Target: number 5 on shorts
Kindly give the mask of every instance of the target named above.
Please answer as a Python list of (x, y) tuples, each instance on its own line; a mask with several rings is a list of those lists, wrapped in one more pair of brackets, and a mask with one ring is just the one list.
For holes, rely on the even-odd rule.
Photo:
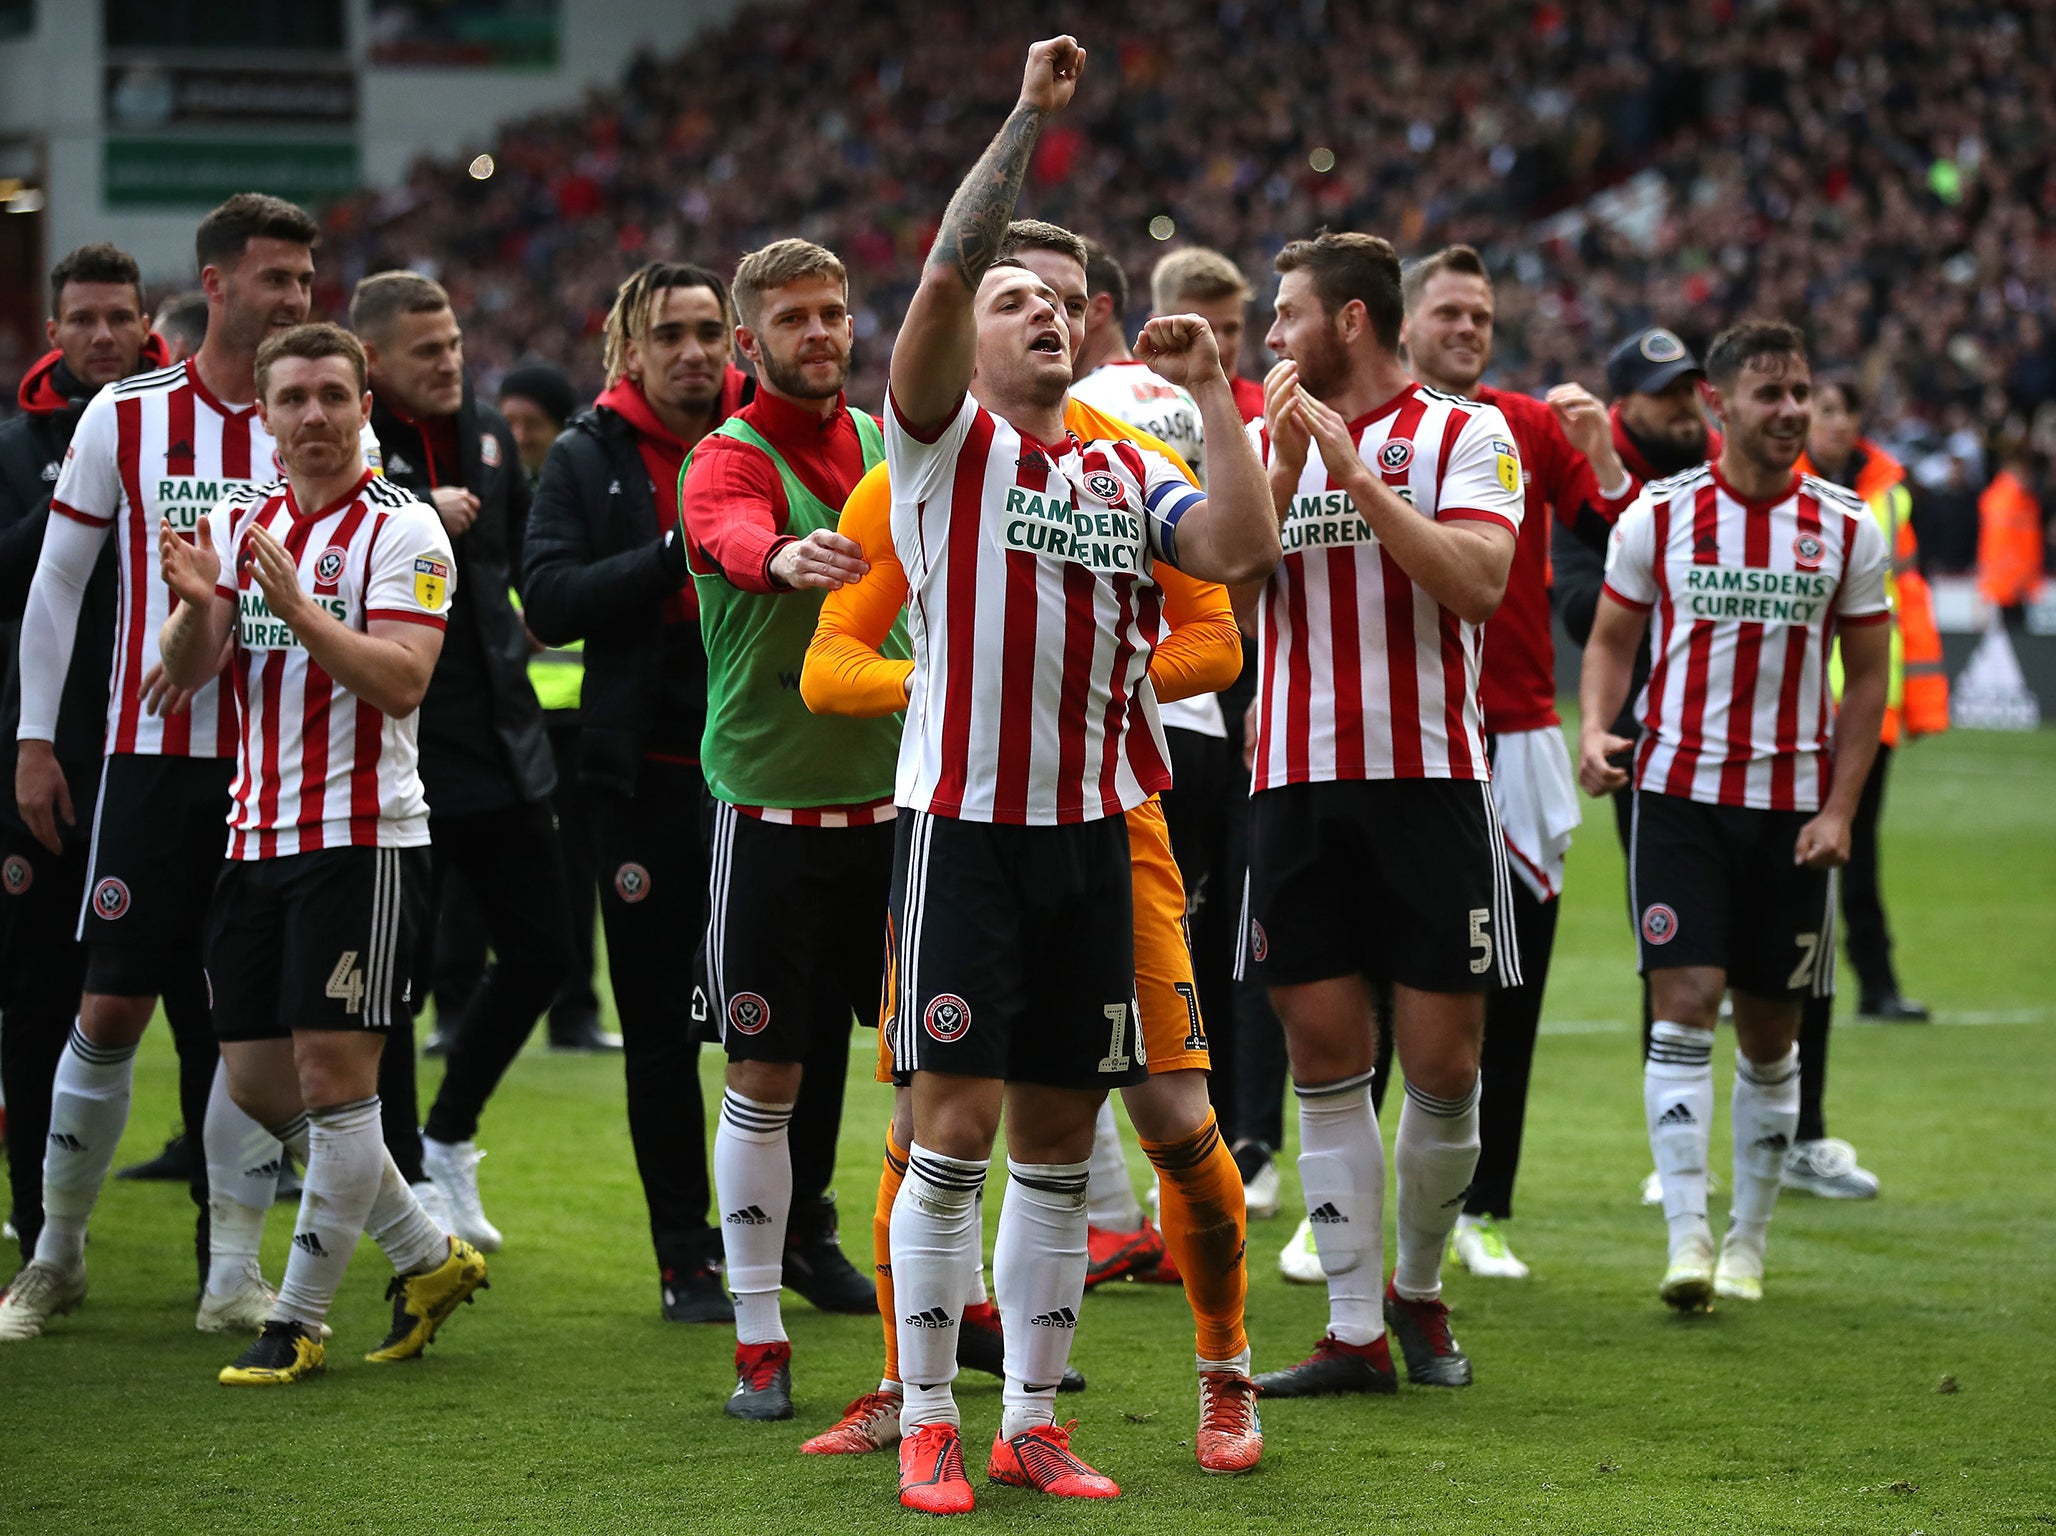
[(1491, 936), (1484, 930), (1490, 919), (1490, 909), (1471, 909), (1469, 913), (1469, 947), (1477, 952), (1470, 961), (1469, 969), (1472, 975), (1484, 975), (1492, 965), (1494, 951)]
[(352, 1015), (361, 1013), (365, 990), (364, 973), (362, 967), (357, 964), (359, 951), (345, 951), (340, 956), (325, 986), (324, 995), (328, 998), (345, 1002), (345, 1012)]

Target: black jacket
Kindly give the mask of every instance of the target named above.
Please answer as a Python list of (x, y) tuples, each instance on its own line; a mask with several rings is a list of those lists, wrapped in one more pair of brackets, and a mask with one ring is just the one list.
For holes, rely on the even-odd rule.
[[(1570, 638), (1581, 648), (1589, 641), (1605, 576), (1605, 554), (1585, 539), (1559, 525), (1552, 528), (1551, 557), (1551, 599), (1556, 612)], [(1634, 706), (1650, 671), (1649, 640), (1646, 631), (1636, 653), (1627, 700), (1612, 727), (1613, 734), (1632, 740), (1641, 734)]]
[(479, 497), (477, 520), (452, 540), (458, 573), (443, 649), (419, 714), (420, 773), (433, 815), (470, 815), (543, 799), (556, 786), (542, 714), (527, 674), (529, 643), (510, 595), (529, 512), (530, 494), (510, 428), (496, 410), (475, 398), (468, 379), (457, 423), (460, 462), (455, 472), (434, 463), (421, 429), (375, 395), (372, 419), (388, 479), (428, 500), (436, 484), (460, 485)]
[(705, 719), (706, 661), (697, 624), (663, 622), (664, 600), (691, 581), (684, 547), (676, 533), (660, 535), (654, 496), (633, 427), (611, 408), (595, 407), (576, 416), (551, 447), (537, 487), (525, 547), (522, 590), (525, 615), (537, 638), (549, 645), (585, 641), (579, 756), (580, 780), (625, 795), (634, 795), (645, 751), (672, 747), (696, 760)]
[[(0, 663), (5, 672), (0, 709), (9, 741), (15, 738), (20, 715), (19, 627), (39, 557), (58, 471), (91, 391), (46, 357), (23, 384), (24, 412), (0, 425)], [(71, 664), (62, 695), (54, 748), (65, 773), (76, 822), (69, 829), (59, 820), (60, 833), (80, 841), (89, 838), (101, 767), (118, 593), (115, 544), (108, 540), (85, 591)], [(11, 784), (0, 795), (0, 819), (21, 827)]]

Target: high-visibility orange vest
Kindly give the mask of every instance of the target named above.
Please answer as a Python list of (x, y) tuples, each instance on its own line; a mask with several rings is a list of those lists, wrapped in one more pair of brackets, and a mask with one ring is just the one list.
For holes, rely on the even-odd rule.
[(1986, 601), (1998, 607), (2012, 607), (2033, 601), (2040, 591), (2043, 569), (2043, 541), (2040, 506), (2030, 490), (2011, 469), (2002, 469), (1979, 499), (1980, 527), (1978, 550), (1979, 589)]
[[(1881, 729), (1881, 743), (1889, 748), (1898, 745), (1903, 732), (1909, 738), (1945, 730), (1948, 725), (1948, 686), (1929, 588), (1917, 568), (1917, 546), (1910, 519), (1911, 501), (1902, 464), (1869, 440), (1858, 440), (1857, 449), (1865, 457), (1853, 490), (1873, 511), (1893, 556), (1886, 584), (1893, 615), (1887, 705)], [(1839, 644), (1830, 660), (1830, 683), (1838, 700), (1843, 680)], [(1803, 456), (1798, 467), (1804, 472), (1815, 472)]]

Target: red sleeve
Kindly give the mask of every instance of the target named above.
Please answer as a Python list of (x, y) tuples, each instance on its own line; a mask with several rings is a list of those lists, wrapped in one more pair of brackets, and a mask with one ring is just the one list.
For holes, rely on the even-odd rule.
[(684, 478), (680, 497), (682, 516), (691, 545), (719, 567), (722, 575), (739, 590), (764, 594), (779, 590), (769, 579), (768, 564), (779, 547), (793, 540), (783, 532), (789, 514), (783, 483), (771, 460), (755, 448), (727, 437), (709, 435), (698, 444)]

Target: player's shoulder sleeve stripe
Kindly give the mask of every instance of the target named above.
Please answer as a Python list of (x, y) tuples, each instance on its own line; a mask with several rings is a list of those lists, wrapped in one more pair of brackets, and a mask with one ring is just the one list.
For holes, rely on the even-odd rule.
[(248, 505), (284, 495), (287, 488), (284, 479), (262, 484), (251, 482), (234, 485), (223, 498), (223, 504)]
[(1476, 410), (1479, 406), (1479, 402), (1465, 396), (1420, 384), (1419, 391), (1424, 397), (1452, 406)]
[(366, 499), (374, 504), (395, 510), (417, 505), (428, 507), (429, 503), (410, 490), (399, 486), (387, 479), (375, 476), (367, 485), (365, 492)]
[(1870, 509), (1853, 491), (1813, 474), (1806, 474), (1801, 476), (1801, 488), (1803, 492), (1849, 516), (1867, 516)]
[(146, 373), (131, 376), (115, 382), (107, 391), (116, 398), (128, 398), (166, 388), (184, 382), (187, 370), (184, 363), (180, 362)]
[(1713, 482), (1711, 464), (1701, 464), (1670, 476), (1648, 482), (1644, 489), (1644, 495), (1654, 501), (1667, 500), (1698, 489)]

